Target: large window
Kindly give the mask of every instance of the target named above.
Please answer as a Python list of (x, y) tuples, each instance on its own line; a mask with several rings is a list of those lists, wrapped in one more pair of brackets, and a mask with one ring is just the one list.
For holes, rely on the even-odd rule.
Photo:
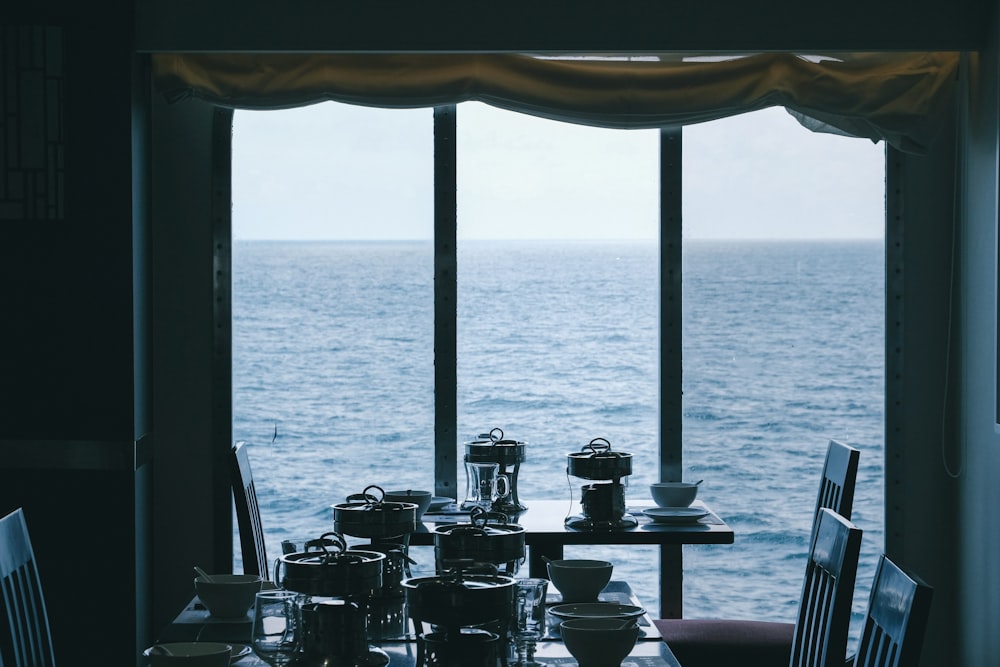
[[(855, 516), (871, 550), (881, 545), (883, 149), (863, 140), (810, 134), (778, 108), (685, 129), (683, 152), (683, 476), (704, 481), (701, 496), (736, 529), (736, 545), (685, 548), (685, 616), (749, 614), (779, 620), (792, 620), (798, 598), (812, 506), (827, 441), (837, 437), (863, 449)], [(433, 120), (430, 110), (392, 111), (323, 104), (282, 112), (237, 112), (234, 124), (234, 435), (250, 442), (270, 551), (283, 539), (304, 539), (330, 527), (329, 505), (369, 483), (432, 487), (435, 441), (434, 333)], [(528, 445), (528, 460), (520, 474), (521, 498), (567, 498), (567, 512), (579, 511), (579, 491), (566, 475), (565, 455), (600, 435), (637, 458), (626, 497), (643, 498), (659, 471), (659, 131), (600, 130), (543, 120), (467, 103), (457, 108), (456, 386), (455, 452), (459, 461), (463, 442), (496, 426)], [(603, 553), (655, 605), (657, 550), (579, 548), (566, 553)]]

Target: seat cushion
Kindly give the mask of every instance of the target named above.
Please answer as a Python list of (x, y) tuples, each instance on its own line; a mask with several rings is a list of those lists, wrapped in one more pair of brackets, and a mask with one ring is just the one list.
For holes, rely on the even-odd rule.
[(738, 665), (742, 667), (788, 667), (795, 624), (747, 620), (711, 619), (655, 619), (654, 623), (671, 650), (683, 667), (709, 667)]

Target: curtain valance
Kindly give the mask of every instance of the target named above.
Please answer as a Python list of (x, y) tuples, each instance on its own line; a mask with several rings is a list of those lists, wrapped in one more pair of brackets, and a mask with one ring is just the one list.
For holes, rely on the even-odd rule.
[(810, 57), (784, 53), (767, 53), (721, 59), (672, 56), (622, 57), (565, 57), (500, 54), (155, 54), (152, 59), (157, 88), (171, 101), (193, 96), (224, 106), (252, 109), (288, 108), (329, 100), (377, 107), (414, 108), (474, 101), (551, 119), (612, 128), (656, 128), (698, 123), (773, 106), (783, 106), (809, 129), (882, 140), (906, 152), (924, 152), (951, 113), (960, 54), (948, 52), (836, 54)]

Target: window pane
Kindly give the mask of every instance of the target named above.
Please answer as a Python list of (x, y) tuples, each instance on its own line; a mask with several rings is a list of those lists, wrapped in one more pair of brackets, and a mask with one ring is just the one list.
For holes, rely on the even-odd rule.
[[(579, 514), (582, 480), (567, 477), (567, 453), (578, 451), (596, 436), (608, 439), (613, 449), (633, 453), (633, 475), (627, 478), (626, 496), (643, 497), (657, 470), (658, 384), (659, 131), (624, 131), (578, 126), (507, 112), (476, 104), (462, 104), (457, 111), (458, 148), (458, 460), (465, 454), (462, 443), (499, 426), (506, 437), (526, 442), (527, 461), (521, 466), (518, 483), (519, 499), (566, 499), (567, 514)], [(616, 563), (616, 576), (642, 587), (650, 604), (656, 604), (657, 554), (593, 546), (583, 550), (595, 558), (608, 557)]]
[(428, 488), (433, 478), (433, 158), (431, 110), (380, 110), (329, 103), (281, 112), (237, 112), (234, 120), (233, 195), (233, 332), (234, 438), (247, 439), (270, 557), (278, 556), (283, 538), (301, 542), (333, 529), (331, 505), (373, 483), (386, 488)]
[(883, 540), (882, 489), (884, 310), (884, 148), (864, 140), (809, 133), (779, 108), (684, 129), (684, 424), (685, 477), (704, 480), (699, 496), (716, 509), (736, 531), (733, 547), (689, 547), (685, 564), (685, 616), (716, 615), (794, 622), (808, 550), (812, 514), (828, 440), (840, 439), (862, 450), (852, 519), (865, 532), (854, 607), (862, 612)]

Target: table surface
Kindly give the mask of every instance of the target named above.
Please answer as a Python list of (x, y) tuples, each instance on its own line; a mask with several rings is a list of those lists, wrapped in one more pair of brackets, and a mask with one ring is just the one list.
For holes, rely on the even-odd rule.
[[(158, 642), (183, 641), (220, 641), (243, 645), (249, 642), (251, 620), (249, 615), (241, 619), (219, 619), (211, 617), (196, 596), (162, 634)], [(639, 621), (641, 633), (640, 639), (622, 667), (680, 667), (675, 658), (661, 638), (648, 611)], [(570, 667), (577, 664), (559, 638), (557, 618), (548, 613), (546, 635), (537, 645), (536, 657), (547, 664)], [(397, 666), (414, 667), (416, 659), (416, 643), (411, 624), (407, 624), (403, 634), (391, 632), (392, 638), (373, 642), (390, 656), (390, 667)], [(625, 581), (611, 581), (598, 598), (606, 602), (616, 602), (644, 606)], [(251, 653), (234, 664), (240, 667), (260, 667), (266, 664)], [(557, 592), (551, 586), (546, 603), (549, 608), (561, 602)]]
[[(549, 544), (576, 545), (599, 544), (728, 544), (734, 541), (734, 531), (701, 500), (696, 500), (691, 506), (703, 508), (710, 513), (706, 517), (690, 523), (656, 523), (643, 514), (642, 510), (657, 506), (651, 500), (642, 499), (628, 503), (627, 512), (638, 521), (635, 527), (579, 529), (565, 526), (566, 517), (579, 515), (578, 503), (572, 504), (566, 500), (526, 500), (527, 510), (509, 517), (509, 521), (525, 528), (525, 541), (528, 546)], [(433, 545), (433, 531), (436, 526), (469, 522), (468, 512), (426, 512), (422, 524), (409, 538), (412, 545)]]

